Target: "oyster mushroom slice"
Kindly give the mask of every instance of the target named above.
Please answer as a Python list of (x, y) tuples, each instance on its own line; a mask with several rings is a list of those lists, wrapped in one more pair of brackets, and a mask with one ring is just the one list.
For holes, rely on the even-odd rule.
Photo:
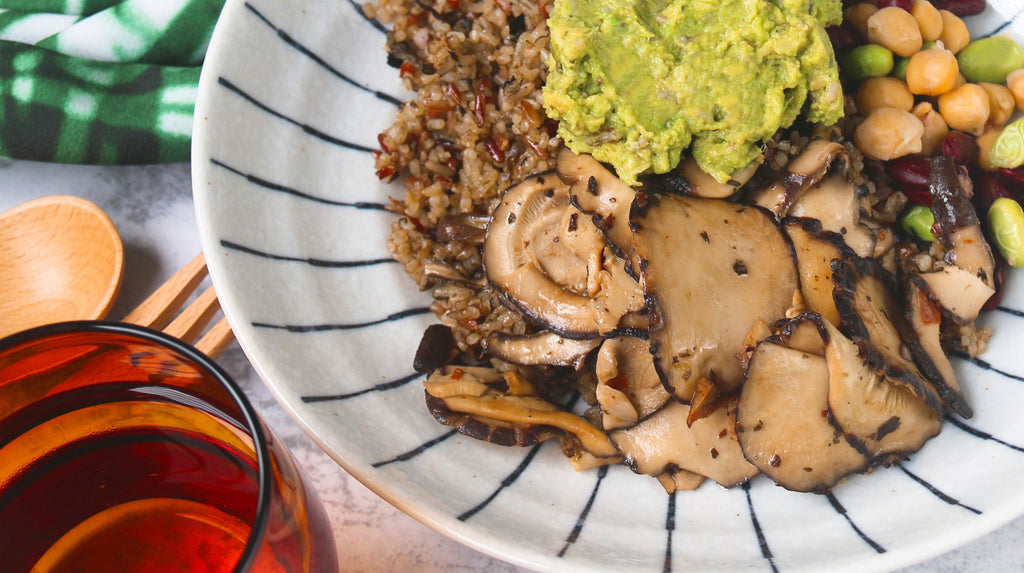
[(834, 299), (840, 318), (840, 330), (858, 345), (862, 358), (877, 373), (897, 383), (903, 384), (912, 391), (930, 407), (941, 413), (942, 403), (933, 384), (921, 373), (904, 341), (904, 336), (908, 331), (903, 311), (895, 298), (897, 289), (893, 278), (875, 259), (856, 257), (833, 261)]
[(794, 256), (789, 243), (770, 215), (762, 209), (730, 203), (722, 200), (670, 195), (663, 196), (638, 194), (631, 215), (650, 314), (650, 339), (656, 367), (667, 390), (680, 400), (689, 401), (700, 378), (712, 378), (720, 385), (724, 395), (733, 391), (742, 383), (744, 362), (738, 357), (745, 351), (745, 338), (759, 319), (769, 325), (784, 317), (799, 286)]
[(885, 378), (865, 363), (856, 344), (840, 332), (838, 328), (818, 317), (817, 321), (826, 343), (825, 354), (829, 375), (828, 407), (834, 423), (842, 429), (847, 439), (867, 455), (886, 464), (891, 458), (918, 451), (928, 439), (938, 434), (941, 428), (940, 414), (929, 406), (905, 385)]
[(734, 405), (734, 401), (724, 404), (711, 414), (687, 425), (689, 406), (671, 400), (666, 406), (633, 428), (611, 432), (612, 439), (625, 456), (625, 463), (638, 473), (656, 476), (674, 468), (684, 469), (707, 477), (726, 487), (732, 487), (748, 480), (757, 473), (757, 469), (744, 458), (734, 434), (729, 408)]
[(845, 174), (849, 165), (849, 155), (841, 144), (821, 139), (817, 139), (810, 142), (799, 155), (791, 159), (782, 178), (754, 195), (753, 203), (769, 210), (780, 218), (786, 215), (795, 201), (806, 191), (816, 185), (832, 170)]
[(531, 177), (509, 188), (504, 194), (489, 223), (483, 249), (483, 262), (488, 282), (512, 305), (528, 317), (546, 326), (549, 330), (570, 338), (592, 338), (615, 328), (621, 315), (642, 308), (643, 300), (639, 286), (621, 271), (614, 270), (621, 262), (606, 260), (604, 238), (590, 220), (576, 212), (568, 203), (568, 188), (552, 172)]
[(600, 338), (578, 340), (566, 338), (549, 331), (542, 331), (534, 334), (516, 335), (495, 331), (484, 340), (483, 346), (486, 351), (499, 359), (516, 364), (531, 366), (536, 365), (569, 366), (577, 370), (581, 368), (584, 360), (589, 352), (602, 343)]
[(597, 381), (596, 396), (602, 410), (602, 422), (606, 430), (632, 426), (662, 407), (671, 397), (665, 390), (655, 369), (647, 341), (636, 337), (624, 336), (605, 340), (598, 352), (595, 367)]
[(824, 329), (823, 319), (822, 315), (812, 312), (808, 312), (782, 322), (779, 326), (772, 340), (776, 343), (786, 347), (813, 355), (823, 357), (825, 356), (827, 335)]
[(460, 392), (461, 387), (451, 388), (450, 384), (459, 384), (459, 380), (451, 381), (454, 372), (463, 367), (448, 367), (431, 374), (425, 384), (428, 405), (438, 421), (451, 426), (452, 420), (459, 419), (459, 414), (470, 416), (484, 425), (497, 421), (497, 427), (506, 427), (510, 424), (522, 431), (533, 429), (540, 435), (553, 436), (552, 429), (575, 436), (585, 451), (599, 458), (616, 458), (619, 454), (606, 435), (581, 417), (569, 412), (545, 400), (530, 396), (510, 396), (493, 390), (485, 386), (485, 391), (479, 393), (479, 386), (470, 386), (468, 392)]
[(930, 163), (929, 188), (932, 200), (931, 209), (935, 218), (934, 228), (937, 239), (948, 248), (947, 257), (948, 262), (977, 276), (988, 286), (994, 288), (994, 260), (989, 246), (984, 237), (978, 216), (962, 186), (952, 159), (941, 154), (932, 158)]
[(940, 333), (942, 318), (942, 311), (929, 286), (921, 277), (911, 277), (907, 286), (905, 313), (910, 332), (907, 338), (907, 343), (920, 368), (927, 378), (934, 383), (939, 395), (953, 411), (965, 418), (973, 417), (973, 412), (963, 394), (958, 378), (941, 344)]
[(988, 285), (975, 274), (955, 266), (947, 266), (938, 271), (917, 275), (926, 284), (929, 291), (941, 308), (960, 324), (966, 324), (974, 321), (985, 304), (994, 293), (995, 289)]
[(812, 218), (819, 221), (823, 230), (837, 233), (842, 236), (843, 240), (857, 255), (867, 257), (875, 253), (877, 238), (875, 233), (862, 219), (861, 195), (854, 184), (846, 178), (845, 173), (827, 177), (814, 187), (807, 190), (796, 199), (788, 211), (788, 216)]
[(784, 489), (802, 492), (826, 492), (849, 474), (863, 471), (869, 467), (869, 459), (850, 444), (828, 418), (829, 372), (826, 358), (763, 340), (754, 352), (739, 399), (736, 416), (736, 432), (744, 457)]
[(797, 266), (800, 277), (800, 286), (806, 306), (809, 311), (818, 313), (833, 324), (839, 324), (839, 317), (832, 294), (833, 286), (831, 262), (837, 259), (855, 256), (839, 234), (822, 230), (820, 222), (815, 219), (799, 219), (787, 218), (782, 224), (792, 243), (796, 254)]
[(727, 198), (733, 195), (739, 190), (751, 179), (760, 166), (758, 161), (753, 162), (748, 166), (736, 172), (725, 182), (720, 182), (712, 176), (701, 169), (694, 158), (687, 158), (680, 162), (679, 168), (686, 181), (686, 193), (696, 196), (707, 198)]
[(687, 470), (677, 469), (675, 470), (667, 471), (657, 476), (659, 483), (665, 488), (666, 492), (670, 494), (676, 491), (691, 491), (695, 490), (706, 480), (705, 476)]

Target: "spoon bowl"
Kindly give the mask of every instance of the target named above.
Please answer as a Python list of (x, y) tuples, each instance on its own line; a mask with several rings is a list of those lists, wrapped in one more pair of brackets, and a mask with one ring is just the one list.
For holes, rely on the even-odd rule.
[(71, 320), (102, 319), (109, 313), (120, 289), (123, 275), (123, 246), (116, 227), (101, 209), (87, 200), (71, 196), (50, 196), (27, 202), (0, 214), (0, 338), (35, 326)]

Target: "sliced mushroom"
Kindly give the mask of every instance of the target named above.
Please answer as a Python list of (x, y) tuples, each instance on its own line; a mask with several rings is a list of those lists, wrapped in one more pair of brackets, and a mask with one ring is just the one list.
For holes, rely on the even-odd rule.
[(753, 355), (740, 396), (736, 417), (736, 431), (743, 454), (755, 466), (779, 485), (793, 491), (808, 492), (826, 492), (849, 474), (864, 471), (869, 467), (869, 459), (849, 443), (828, 418), (829, 369), (825, 358), (776, 344), (770, 339), (759, 344)]
[(686, 193), (696, 196), (707, 198), (727, 198), (738, 192), (753, 176), (761, 164), (757, 161), (735, 173), (726, 182), (720, 182), (712, 176), (701, 169), (694, 158), (686, 158), (680, 162), (679, 168), (686, 181)]
[(413, 363), (413, 367), (416, 372), (426, 373), (449, 364), (458, 352), (457, 344), (452, 330), (449, 326), (441, 324), (432, 324), (426, 328), (415, 353)]
[(576, 340), (567, 338), (549, 331), (541, 331), (537, 333), (524, 335), (515, 335), (502, 332), (494, 332), (485, 339), (483, 345), (484, 349), (495, 357), (511, 363), (530, 366), (535, 365), (568, 366), (578, 370), (589, 352), (602, 343), (600, 338)]
[(657, 476), (659, 483), (665, 488), (666, 492), (670, 494), (676, 491), (692, 491), (697, 489), (706, 479), (704, 476), (687, 470), (675, 469), (663, 473)]
[(448, 215), (441, 218), (438, 222), (434, 232), (435, 239), (440, 242), (462, 241), (480, 244), (484, 239), (489, 218), (479, 215), (461, 214), (459, 215)]
[(896, 297), (897, 290), (894, 279), (875, 259), (856, 257), (833, 261), (834, 298), (840, 318), (840, 327), (843, 333), (857, 343), (862, 357), (877, 373), (893, 381), (903, 384), (936, 411), (942, 411), (942, 405), (934, 385), (920, 372), (903, 340), (903, 336), (908, 330), (902, 310)]
[(941, 344), (940, 334), (942, 319), (942, 311), (927, 282), (920, 277), (910, 277), (907, 288), (905, 312), (910, 332), (906, 338), (907, 344), (924, 375), (933, 382), (940, 396), (953, 411), (965, 418), (973, 417), (973, 412), (963, 394), (958, 378)]
[(631, 215), (650, 314), (651, 351), (665, 388), (682, 401), (690, 400), (699, 379), (713, 376), (726, 395), (739, 387), (743, 377), (742, 355), (746, 336), (759, 320), (769, 325), (784, 316), (799, 285), (793, 253), (789, 243), (770, 215), (760, 208), (739, 205), (716, 199), (638, 194)]
[(624, 183), (592, 156), (585, 154), (577, 154), (565, 148), (559, 152), (557, 160), (557, 172), (562, 181), (570, 187), (570, 201), (581, 212), (591, 217), (595, 225), (604, 232), (618, 256), (626, 260), (633, 275), (638, 277), (633, 244), (632, 232), (629, 226), (629, 208), (637, 191)]
[(647, 340), (624, 336), (606, 340), (598, 351), (595, 369), (597, 380), (596, 396), (602, 410), (603, 427), (607, 430), (632, 426), (662, 407), (671, 397), (665, 390), (655, 369)]
[(817, 139), (810, 142), (801, 153), (790, 161), (786, 168), (786, 172), (781, 179), (755, 194), (752, 203), (767, 209), (780, 218), (789, 213), (791, 205), (806, 191), (819, 183), (833, 168), (842, 173), (847, 171), (849, 163), (848, 153), (841, 144), (821, 139)]
[(839, 324), (839, 317), (832, 294), (833, 286), (831, 261), (856, 255), (846, 245), (841, 236), (833, 232), (823, 230), (819, 221), (815, 219), (799, 219), (787, 218), (782, 225), (793, 244), (800, 278), (800, 286), (806, 307), (810, 311), (818, 313), (833, 324)]
[(826, 344), (826, 359), (829, 375), (828, 407), (833, 420), (843, 431), (847, 439), (867, 455), (887, 464), (891, 459), (917, 451), (929, 439), (939, 433), (941, 426), (941, 416), (934, 408), (928, 405), (904, 384), (886, 378), (866, 364), (857, 345), (843, 334), (833, 325), (819, 318), (820, 331), (824, 333)]
[(643, 300), (639, 286), (627, 276), (619, 278), (615, 275), (626, 275), (621, 262), (605, 260), (605, 239), (590, 220), (576, 212), (568, 203), (568, 188), (552, 172), (532, 177), (508, 189), (492, 217), (483, 247), (483, 263), (489, 282), (509, 302), (527, 316), (559, 334), (571, 338), (593, 338), (616, 327), (621, 314), (643, 308)]
[(933, 229), (937, 239), (947, 247), (947, 261), (952, 264), (975, 275), (989, 287), (994, 288), (994, 260), (989, 246), (984, 237), (978, 216), (962, 186), (952, 159), (941, 154), (931, 158), (929, 178), (929, 189), (932, 200), (931, 209), (935, 218)]
[(424, 273), (426, 277), (434, 281), (449, 282), (461, 284), (479, 289), (483, 287), (486, 283), (482, 278), (471, 278), (466, 276), (457, 269), (448, 264), (436, 259), (428, 259), (424, 264)]
[(612, 439), (625, 456), (625, 463), (638, 473), (656, 476), (675, 468), (687, 470), (707, 477), (726, 487), (731, 487), (744, 482), (757, 473), (757, 469), (744, 458), (734, 434), (729, 408), (734, 402), (724, 404), (713, 413), (688, 425), (689, 406), (672, 400), (666, 406), (631, 429), (612, 431)]
[(825, 357), (826, 334), (822, 322), (823, 316), (817, 313), (808, 312), (787, 320), (779, 325), (777, 331), (773, 336), (773, 342), (789, 348), (817, 356)]
[[(581, 417), (566, 411), (547, 401), (533, 396), (510, 396), (496, 391), (480, 380), (495, 376), (472, 371), (472, 376), (477, 380), (469, 380), (464, 367), (449, 366), (432, 373), (425, 384), (428, 406), (437, 420), (443, 424), (455, 426), (466, 435), (504, 445), (527, 445), (563, 433), (572, 434), (586, 451), (596, 457), (606, 459), (617, 458), (619, 454), (606, 435)], [(501, 441), (519, 435), (519, 441), (507, 443)], [(484, 431), (485, 426), (493, 430)]]
[(505, 446), (529, 446), (557, 436), (559, 432), (555, 428), (534, 424), (513, 423), (452, 410), (446, 404), (444, 399), (454, 397), (470, 397), (479, 398), (492, 392), (489, 384), (501, 383), (502, 377), (498, 371), (492, 368), (448, 365), (432, 372), (425, 383), (427, 408), (438, 422), (456, 428), (459, 432), (472, 438)]
[(873, 256), (876, 249), (877, 239), (874, 231), (862, 220), (864, 216), (860, 193), (854, 184), (843, 173), (827, 177), (815, 186), (807, 190), (796, 199), (788, 211), (788, 216), (812, 218), (819, 221), (823, 230), (837, 233), (842, 236), (844, 242), (857, 254), (864, 257)]
[(927, 286), (931, 294), (942, 309), (960, 324), (966, 324), (974, 321), (985, 304), (994, 293), (995, 289), (988, 285), (975, 274), (955, 266), (947, 266), (938, 271), (917, 275)]

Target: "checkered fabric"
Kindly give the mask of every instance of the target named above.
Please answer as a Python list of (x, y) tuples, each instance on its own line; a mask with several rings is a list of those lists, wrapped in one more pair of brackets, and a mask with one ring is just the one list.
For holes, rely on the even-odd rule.
[(0, 0), (0, 156), (50, 162), (108, 164), (138, 164), (188, 161), (194, 105), (201, 63), (224, 0)]

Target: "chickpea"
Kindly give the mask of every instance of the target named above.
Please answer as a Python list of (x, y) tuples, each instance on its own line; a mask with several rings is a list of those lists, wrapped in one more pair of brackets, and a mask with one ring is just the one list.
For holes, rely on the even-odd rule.
[(920, 119), (924, 127), (924, 132), (922, 136), (922, 148), (921, 153), (925, 155), (934, 155), (940, 150), (943, 142), (949, 131), (948, 125), (942, 117), (940, 113), (934, 109), (931, 103), (927, 102), (921, 102), (912, 109), (911, 113)]
[(932, 42), (938, 40), (941, 34), (943, 26), (942, 16), (932, 3), (927, 0), (913, 0), (912, 4), (911, 13), (918, 25), (924, 42)]
[(872, 2), (862, 2), (849, 7), (844, 12), (844, 19), (851, 24), (860, 32), (862, 37), (867, 37), (867, 20), (880, 9)]
[(910, 57), (921, 49), (923, 42), (921, 33), (916, 20), (909, 12), (893, 5), (879, 10), (867, 19), (867, 37), (869, 42), (881, 45), (889, 49), (895, 54), (904, 57)]
[(861, 83), (856, 94), (857, 109), (860, 115), (866, 116), (876, 109), (883, 107), (891, 107), (910, 112), (914, 104), (914, 97), (903, 82), (897, 78), (885, 76), (885, 77), (869, 78)]
[(1006, 86), (985, 82), (977, 84), (985, 90), (989, 97), (990, 113), (988, 124), (995, 127), (1001, 127), (1008, 121), (1014, 111), (1015, 105), (1014, 97), (1010, 90)]
[(989, 98), (987, 92), (977, 84), (966, 84), (938, 97), (939, 110), (949, 127), (977, 136), (983, 133), (990, 114)]
[(958, 78), (958, 65), (957, 60), (953, 53), (941, 46), (937, 45), (914, 54), (910, 59), (907, 68), (907, 85), (911, 93), (918, 95), (937, 96), (954, 89)]
[(1016, 104), (1017, 110), (1024, 112), (1024, 68), (1023, 68), (1010, 73), (1007, 77), (1006, 84), (1014, 97)]
[(889, 160), (922, 151), (922, 141), (924, 127), (920, 119), (908, 112), (894, 108), (879, 108), (872, 112), (855, 130), (854, 141), (863, 154), (870, 158), (880, 160)]
[(1002, 131), (1001, 129), (989, 129), (975, 139), (979, 149), (979, 165), (983, 170), (990, 171), (995, 171), (999, 168), (991, 163), (990, 157), (990, 153), (993, 145)]
[(970, 34), (966, 25), (959, 17), (947, 10), (939, 10), (943, 23), (942, 31), (938, 39), (948, 50), (955, 54), (959, 52), (970, 43)]

